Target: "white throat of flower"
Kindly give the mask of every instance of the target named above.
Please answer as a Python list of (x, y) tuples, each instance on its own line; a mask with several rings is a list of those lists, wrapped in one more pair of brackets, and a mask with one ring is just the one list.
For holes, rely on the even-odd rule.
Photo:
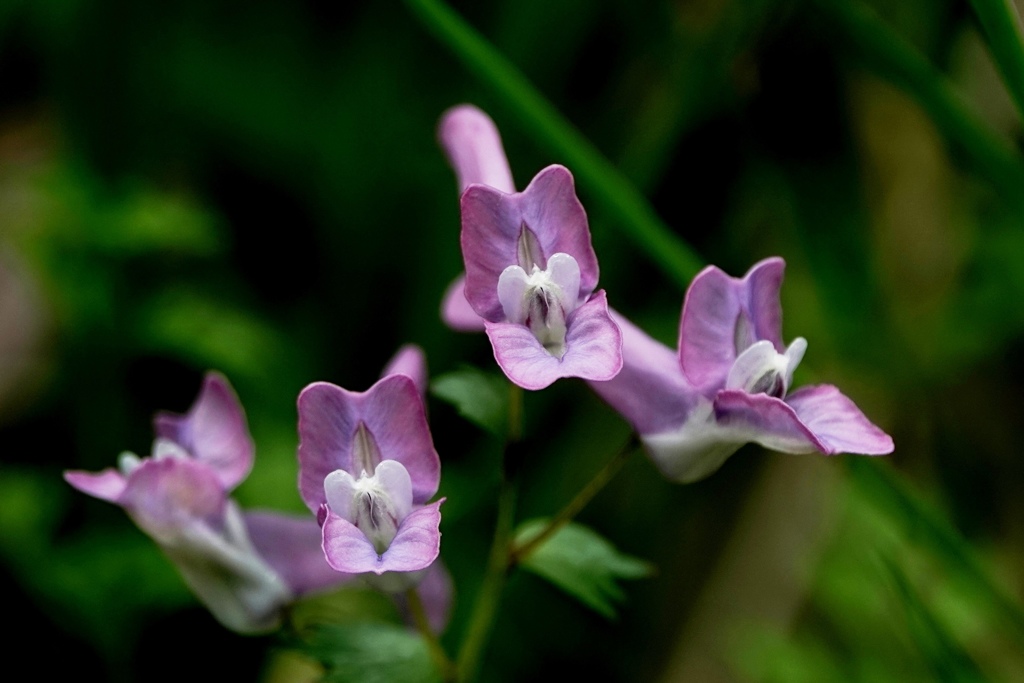
[(335, 470), (325, 477), (324, 487), (327, 503), (331, 511), (350, 522), (359, 529), (374, 546), (378, 554), (383, 554), (391, 544), (402, 522), (412, 509), (412, 485), (409, 473), (401, 463), (393, 460), (383, 460), (377, 464), (372, 475), (363, 470), (357, 479), (345, 470)]
[(754, 343), (744, 350), (735, 360), (728, 374), (725, 389), (739, 389), (751, 394), (764, 393), (777, 398), (784, 398), (792, 382), (793, 373), (800, 362), (807, 348), (807, 341), (799, 336), (789, 346), (783, 354), (778, 353), (771, 341), (763, 340)]
[(580, 286), (580, 269), (576, 260), (567, 253), (555, 253), (547, 262), (547, 267), (543, 270), (534, 263), (530, 274), (519, 265), (508, 266), (499, 277), (497, 294), (507, 320), (514, 323), (526, 325), (537, 339), (550, 354), (560, 359), (565, 354), (566, 320), (577, 306)]

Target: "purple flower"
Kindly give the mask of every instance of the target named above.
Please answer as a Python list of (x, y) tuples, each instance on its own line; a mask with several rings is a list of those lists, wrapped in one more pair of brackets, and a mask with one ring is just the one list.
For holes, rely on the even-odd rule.
[(770, 449), (790, 453), (820, 452), (829, 455), (843, 452), (873, 455), (892, 453), (893, 440), (866, 418), (853, 402), (832, 385), (809, 386), (789, 393), (793, 373), (808, 345), (799, 336), (787, 347), (782, 344), (779, 294), (785, 265), (781, 258), (770, 258), (756, 264), (742, 279), (732, 278), (714, 266), (706, 267), (692, 282), (685, 299), (680, 326), (678, 356), (621, 317), (615, 316), (623, 334), (624, 368), (617, 377), (608, 382), (591, 382), (592, 387), (633, 425), (656, 464), (669, 479), (690, 483), (711, 474), (744, 443), (755, 442)]
[(129, 452), (121, 455), (118, 468), (110, 468), (97, 473), (66, 471), (64, 477), (72, 486), (88, 494), (122, 506), (139, 527), (152, 537), (176, 566), (191, 589), (226, 627), (245, 633), (267, 631), (279, 625), (281, 609), (302, 594), (326, 588), (346, 579), (328, 567), (319, 548), (319, 530), (313, 521), (266, 512), (244, 514), (228, 495), (247, 475), (252, 466), (254, 450), (242, 409), (225, 377), (208, 372), (199, 396), (186, 415), (160, 414), (155, 419), (157, 437), (151, 457), (141, 458)]
[(576, 196), (571, 173), (557, 164), (541, 170), (522, 193), (515, 192), (499, 137), (492, 121), (477, 108), (462, 104), (443, 115), (438, 134), (457, 173), (461, 191), (461, 245), (467, 273), (448, 289), (442, 309), (443, 318), (456, 329), (479, 329), (481, 318), (498, 363), (511, 381), (527, 389), (542, 389), (563, 376), (606, 381), (617, 374), (622, 364), (620, 332), (610, 316), (604, 291), (595, 291), (599, 268), (592, 245), (585, 211)]
[(365, 392), (351, 392), (326, 382), (311, 383), (299, 395), (299, 487), (302, 498), (322, 526), (322, 546), (329, 565), (339, 572), (365, 575), (373, 584), (387, 591), (400, 591), (415, 585), (439, 555), (441, 500), (427, 504), (437, 491), (441, 467), (427, 425), (422, 398), (426, 375), (421, 352), (408, 346), (389, 365), (384, 377)]

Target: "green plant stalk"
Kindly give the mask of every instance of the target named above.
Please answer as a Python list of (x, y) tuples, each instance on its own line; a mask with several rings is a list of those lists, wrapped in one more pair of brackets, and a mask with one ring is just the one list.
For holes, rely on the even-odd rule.
[(508, 558), (508, 566), (513, 566), (527, 557), (573, 519), (605, 486), (622, 468), (639, 444), (636, 434), (632, 434), (627, 442), (594, 476), (559, 513), (549, 521), (546, 527), (538, 534), (521, 545), (511, 549)]
[(407, 604), (417, 630), (423, 637), (427, 645), (431, 657), (438, 669), (443, 681), (453, 681), (455, 676), (455, 667), (447, 655), (436, 634), (430, 626), (423, 603), (416, 588), (410, 588), (405, 594)]
[(592, 196), (615, 219), (614, 223), (650, 257), (664, 272), (684, 289), (692, 278), (703, 266), (703, 262), (657, 215), (643, 195), (535, 89), (523, 74), (456, 13), (440, 0), (404, 0), (415, 15), (438, 40), (449, 48), (466, 67), (489, 86), (549, 150), (562, 159)]
[(1024, 196), (1020, 191), (1024, 184), (1024, 163), (1014, 149), (973, 113), (944, 76), (898, 34), (865, 5), (847, 0), (813, 0), (818, 9), (829, 18), (868, 66), (906, 91), (925, 109), (940, 129), (972, 158), (978, 169), (988, 176), (1006, 200), (1015, 204), (1017, 209), (1024, 209)]
[(456, 665), (456, 680), (462, 683), (469, 683), (476, 680), (482, 656), (495, 620), (508, 573), (507, 560), (512, 539), (516, 493), (516, 486), (508, 472), (509, 451), (517, 444), (522, 434), (522, 389), (510, 383), (508, 434), (501, 469), (501, 479), (495, 528), (487, 566), (476, 600), (467, 631), (458, 654)]
[(1024, 41), (1020, 19), (1012, 0), (971, 0), (971, 4), (984, 32), (990, 52), (1002, 76), (1005, 85), (1016, 105), (1019, 113), (1024, 118)]

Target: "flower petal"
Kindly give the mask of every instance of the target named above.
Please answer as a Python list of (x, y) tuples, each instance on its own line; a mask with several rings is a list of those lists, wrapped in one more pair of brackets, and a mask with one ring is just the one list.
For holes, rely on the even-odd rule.
[(471, 184), (486, 185), (510, 194), (515, 191), (511, 173), (498, 130), (488, 115), (473, 105), (463, 104), (451, 108), (442, 115), (438, 129), (438, 137), (457, 176), (460, 194)]
[(159, 413), (154, 420), (157, 436), (174, 441), (194, 456), (214, 469), (226, 490), (230, 491), (245, 479), (252, 467), (254, 450), (243, 410), (233, 390), (227, 380), (220, 373), (210, 372), (206, 376), (199, 396), (186, 414)]
[(610, 315), (621, 331), (623, 364), (620, 372), (610, 381), (590, 381), (591, 388), (625, 418), (639, 434), (652, 434), (677, 428), (684, 423), (698, 398), (697, 393), (682, 374), (676, 352), (650, 337), (631, 322), (613, 310), (609, 310)]
[(535, 234), (546, 258), (560, 252), (570, 255), (576, 260), (580, 270), (580, 299), (586, 299), (597, 285), (599, 274), (597, 258), (592, 246), (586, 212), (576, 195), (573, 176), (564, 166), (552, 165), (540, 171), (519, 197), (519, 202), (523, 221)]
[(780, 298), (780, 291), (784, 276), (785, 262), (781, 257), (769, 257), (755, 264), (744, 277), (742, 284), (747, 296), (746, 303), (754, 328), (755, 339), (771, 341), (777, 350), (782, 351), (784, 347), (782, 336), (782, 312)]
[(227, 494), (218, 477), (218, 473), (204, 463), (191, 459), (169, 457), (160, 459), (144, 459), (132, 472), (119, 500), (139, 527), (163, 544), (174, 544), (182, 531), (198, 520), (218, 527), (227, 501)]
[(441, 317), (444, 323), (454, 330), (462, 332), (476, 332), (484, 330), (484, 320), (474, 311), (465, 296), (465, 287), (466, 279), (464, 273), (452, 282), (443, 296), (441, 310)]
[(353, 579), (353, 575), (339, 572), (330, 567), (324, 556), (321, 529), (315, 520), (307, 516), (297, 517), (268, 511), (245, 513), (245, 523), (254, 547), (261, 557), (282, 579), (296, 596), (332, 588)]
[(391, 375), (398, 374), (407, 376), (412, 380), (421, 396), (425, 395), (428, 384), (426, 358), (422, 349), (414, 344), (408, 344), (401, 347), (388, 363), (381, 375), (382, 378)]
[(328, 563), (338, 571), (349, 573), (372, 572), (379, 575), (389, 571), (404, 572), (418, 571), (427, 567), (435, 560), (439, 552), (440, 540), (440, 506), (442, 500), (415, 510), (403, 520), (397, 534), (386, 551), (379, 556), (373, 545), (359, 529), (333, 512), (329, 513), (323, 527), (323, 549)]
[(894, 449), (892, 438), (868, 420), (855, 404), (832, 385), (818, 385), (801, 388), (785, 399), (798, 417), (825, 447), (824, 453), (849, 453), (869, 455), (881, 455), (891, 453)]
[(769, 449), (790, 453), (806, 453), (815, 450), (828, 454), (833, 452), (800, 419), (792, 407), (780, 399), (763, 394), (749, 394), (740, 390), (723, 390), (718, 393), (714, 401), (714, 408), (717, 424), (730, 439), (738, 443), (755, 442)]
[(126, 479), (117, 468), (108, 468), (96, 473), (81, 471), (65, 471), (63, 476), (68, 483), (83, 493), (114, 503), (118, 503), (127, 483)]
[(758, 340), (768, 340), (780, 354), (785, 350), (781, 340), (781, 311), (779, 295), (784, 269), (784, 261), (776, 257), (763, 260), (754, 266), (743, 279), (732, 278), (715, 266), (709, 266), (696, 276), (686, 294), (680, 325), (679, 344), (680, 364), (689, 381), (710, 395), (722, 387), (729, 370), (739, 354)]
[(546, 259), (558, 252), (566, 253), (576, 259), (581, 271), (580, 298), (585, 299), (594, 289), (598, 280), (597, 258), (593, 250), (585, 212), (575, 193), (572, 175), (563, 166), (550, 166), (541, 171), (522, 193), (508, 194), (483, 185), (470, 185), (461, 198), (461, 242), (466, 271), (465, 295), (474, 311), (489, 322), (501, 322), (505, 320), (497, 294), (498, 279), (506, 266), (519, 264), (519, 239), (524, 226), (534, 233), (545, 263), (536, 264), (546, 269)]
[(383, 459), (398, 461), (407, 469), (412, 481), (414, 502), (423, 503), (436, 493), (440, 475), (440, 463), (432, 442), (421, 397), (413, 381), (405, 375), (390, 375), (380, 380), (365, 392), (351, 392), (329, 383), (321, 382), (309, 385), (301, 393), (298, 400), (300, 445), (298, 451), (300, 494), (314, 515), (325, 501), (323, 487), (326, 476), (338, 468), (359, 477), (360, 472), (354, 472), (351, 448), (358, 425), (362, 422), (373, 436)]
[(492, 344), (496, 360), (511, 381), (526, 389), (536, 390), (545, 388), (557, 379), (564, 377), (578, 377), (589, 380), (603, 381), (615, 377), (622, 366), (621, 332), (609, 316), (605, 292), (601, 290), (593, 295), (589, 301), (575, 310), (568, 318), (564, 356), (560, 359), (547, 351), (526, 326), (509, 323), (486, 323), (486, 331)]
[(656, 464), (667, 477), (681, 483), (690, 483), (706, 477), (714, 472), (744, 443), (755, 442), (770, 449), (791, 453), (804, 453), (822, 449), (822, 445), (797, 417), (793, 410), (780, 399), (763, 394), (749, 394), (741, 390), (721, 390), (713, 401), (701, 400), (680, 428), (662, 433), (643, 436), (642, 440)]

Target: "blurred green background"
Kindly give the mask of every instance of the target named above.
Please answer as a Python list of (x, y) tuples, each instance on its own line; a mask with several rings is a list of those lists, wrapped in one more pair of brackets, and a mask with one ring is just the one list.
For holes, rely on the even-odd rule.
[[(650, 202), (656, 215), (704, 261), (739, 276), (759, 258), (778, 253), (787, 260), (784, 335), (811, 343), (796, 383), (834, 382), (896, 440), (897, 452), (884, 460), (778, 455), (747, 446), (710, 479), (687, 487), (667, 484), (644, 458), (635, 458), (580, 517), (626, 552), (654, 562), (657, 576), (628, 584), (617, 621), (604, 620), (529, 573), (513, 572), (484, 666), (484, 681), (545, 680), (566, 668), (594, 681), (1024, 681), (1024, 462), (1018, 447), (1024, 418), (1024, 168), (1021, 117), (999, 76), (970, 3), (949, 1), (581, 0), (457, 1), (451, 5)], [(242, 638), (225, 631), (192, 598), (171, 565), (118, 508), (73, 492), (60, 471), (109, 467), (122, 449), (148, 453), (154, 411), (187, 409), (207, 368), (226, 373), (243, 401), (257, 446), (256, 468), (236, 495), (244, 506), (303, 511), (296, 489), (296, 395), (311, 380), (367, 389), (400, 343), (422, 344), (434, 375), (469, 364), (495, 371), (485, 336), (452, 333), (438, 320), (439, 297), (460, 268), (456, 183), (434, 138), (438, 117), (454, 103), (474, 102), (496, 119), (519, 187), (550, 162), (575, 171), (611, 304), (673, 347), (687, 272), (664, 269), (589, 167), (572, 164), (581, 147), (523, 101), (519, 86), (463, 58), (411, 2), (0, 0), (0, 578), (9, 626), (7, 669), (28, 667), (47, 680), (94, 674), (111, 681), (300, 680), (276, 637)], [(526, 400), (530, 452), (523, 467), (519, 518), (552, 514), (617, 450), (629, 429), (579, 381), (565, 381)], [(443, 557), (456, 581), (455, 614), (444, 643), (454, 650), (465, 627), (493, 527), (499, 443), (433, 399), (430, 420), (443, 465)]]

